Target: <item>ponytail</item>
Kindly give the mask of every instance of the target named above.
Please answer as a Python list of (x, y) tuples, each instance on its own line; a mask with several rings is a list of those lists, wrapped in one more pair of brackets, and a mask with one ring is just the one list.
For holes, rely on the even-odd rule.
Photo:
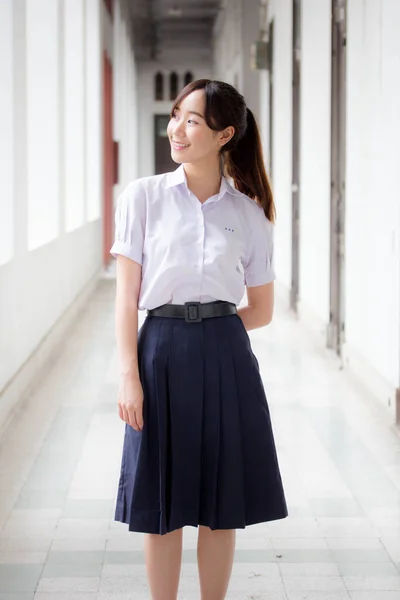
[(257, 123), (251, 110), (247, 106), (246, 110), (247, 118), (247, 126), (244, 135), (240, 137), (235, 146), (226, 153), (225, 166), (227, 175), (233, 179), (236, 189), (253, 199), (262, 207), (267, 218), (274, 223), (276, 216), (276, 211), (272, 192), (268, 177), (266, 172), (263, 158), (262, 145)]
[(244, 97), (231, 84), (217, 80), (201, 79), (189, 83), (180, 93), (174, 103), (171, 113), (179, 106), (182, 100), (195, 90), (204, 89), (205, 95), (205, 107), (204, 118), (209, 128), (215, 131), (222, 131), (229, 126), (233, 126), (235, 132), (232, 138), (222, 147), (221, 151), (225, 164), (225, 173), (233, 179), (236, 189), (253, 199), (262, 207), (266, 216), (271, 222), (275, 222), (275, 207), (271, 188), (264, 165), (261, 140), (257, 124), (252, 112), (246, 105)]

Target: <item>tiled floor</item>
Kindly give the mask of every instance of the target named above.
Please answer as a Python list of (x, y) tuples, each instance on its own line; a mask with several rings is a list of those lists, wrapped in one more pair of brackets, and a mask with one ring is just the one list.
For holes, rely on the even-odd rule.
[[(250, 334), (262, 371), (272, 414), (281, 467), (290, 509), (289, 520), (259, 525), (238, 532), (237, 552), (228, 600), (400, 600), (400, 438), (381, 409), (341, 371), (329, 352), (317, 348), (290, 315), (277, 311), (273, 325)], [(114, 335), (114, 281), (105, 278), (76, 329), (71, 334), (59, 361), (20, 411), (0, 441), (0, 600), (143, 600), (149, 598), (142, 552), (143, 535), (128, 533), (125, 525), (112, 521), (120, 463), (124, 425), (117, 415), (117, 360)], [(186, 528), (180, 600), (199, 599), (195, 560), (196, 529)]]

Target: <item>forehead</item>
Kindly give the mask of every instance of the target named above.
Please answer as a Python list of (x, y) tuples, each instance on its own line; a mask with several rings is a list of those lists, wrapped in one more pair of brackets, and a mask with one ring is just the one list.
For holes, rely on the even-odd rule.
[(203, 89), (199, 89), (192, 92), (181, 101), (177, 108), (178, 108), (184, 111), (194, 110), (200, 112), (204, 110), (205, 104), (205, 94)]

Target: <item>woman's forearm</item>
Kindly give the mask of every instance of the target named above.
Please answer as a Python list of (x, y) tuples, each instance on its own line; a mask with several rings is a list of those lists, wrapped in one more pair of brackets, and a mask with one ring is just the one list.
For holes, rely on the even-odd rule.
[(119, 373), (122, 378), (128, 377), (130, 378), (139, 379), (137, 342), (138, 328), (138, 307), (133, 303), (126, 303), (124, 299), (117, 296), (115, 307), (116, 329), (116, 339), (119, 358)]
[(271, 318), (263, 311), (258, 310), (252, 306), (244, 306), (246, 307), (239, 308), (237, 312), (243, 322), (244, 326), (247, 331), (259, 328), (267, 325), (271, 322)]

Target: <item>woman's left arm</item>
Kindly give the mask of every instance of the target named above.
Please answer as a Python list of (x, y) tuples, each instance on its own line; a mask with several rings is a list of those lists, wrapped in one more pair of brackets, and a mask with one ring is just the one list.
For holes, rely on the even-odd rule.
[(247, 287), (247, 293), (248, 305), (238, 309), (238, 314), (242, 320), (246, 330), (250, 330), (262, 327), (267, 325), (272, 321), (274, 306), (274, 281), (272, 281), (263, 285)]

